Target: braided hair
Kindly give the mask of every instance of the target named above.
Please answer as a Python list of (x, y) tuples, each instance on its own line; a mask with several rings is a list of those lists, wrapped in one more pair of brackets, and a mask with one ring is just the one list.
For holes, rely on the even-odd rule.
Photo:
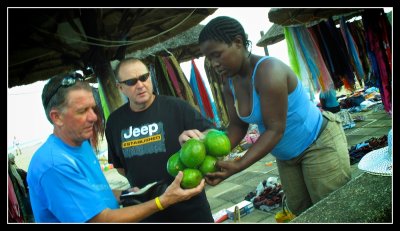
[(199, 38), (199, 44), (200, 44), (208, 40), (212, 40), (220, 42), (225, 42), (230, 46), (237, 35), (242, 36), (243, 44), (247, 49), (250, 43), (245, 32), (243, 27), (236, 19), (226, 16), (220, 16), (213, 19), (204, 27), (200, 33)]

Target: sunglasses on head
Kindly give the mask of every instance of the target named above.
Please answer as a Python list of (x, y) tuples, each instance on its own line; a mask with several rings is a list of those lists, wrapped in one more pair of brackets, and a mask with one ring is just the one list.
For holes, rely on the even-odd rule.
[(62, 79), (59, 85), (55, 88), (54, 89), (51, 94), (48, 95), (47, 100), (46, 100), (44, 105), (47, 107), (48, 104), (52, 98), (57, 92), (60, 88), (61, 87), (67, 88), (68, 87), (72, 86), (78, 81), (84, 81), (85, 79), (81, 74), (77, 73), (73, 73), (73, 74), (66, 76)]
[(141, 82), (145, 82), (149, 77), (150, 73), (145, 73), (147, 74), (144, 74), (138, 77), (139, 78), (134, 78), (123, 81), (119, 81), (119, 83), (123, 83), (127, 85), (128, 86), (132, 86), (136, 85), (136, 83), (140, 80)]

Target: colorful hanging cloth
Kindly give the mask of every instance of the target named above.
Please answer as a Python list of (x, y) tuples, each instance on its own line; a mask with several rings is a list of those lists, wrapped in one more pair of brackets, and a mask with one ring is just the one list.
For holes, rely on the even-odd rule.
[(362, 81), (360, 80), (364, 79), (365, 75), (364, 71), (363, 70), (360, 58), (359, 59), (358, 49), (351, 34), (345, 21), (344, 17), (341, 17), (340, 22), (340, 26), (341, 32), (345, 42), (350, 59), (351, 63), (353, 66), (353, 68), (357, 74), (356, 76), (361, 86)]
[(191, 68), (190, 85), (193, 91), (195, 99), (196, 99), (199, 109), (202, 115), (205, 116), (206, 113), (205, 112), (203, 102), (202, 102), (198, 87), (196, 81), (195, 73), (193, 68)]
[(290, 63), (290, 65), (298, 78), (299, 79), (301, 80), (303, 85), (309, 93), (311, 102), (312, 100), (313, 102), (315, 98), (314, 96), (315, 88), (311, 81), (313, 80), (309, 77), (311, 77), (311, 73), (306, 63), (303, 55), (300, 48), (299, 47), (297, 40), (293, 35), (293, 31), (287, 27), (284, 27), (284, 31), (285, 39), (287, 43), (288, 51), (288, 55)]
[(391, 100), (392, 96), (392, 73), (391, 64), (392, 62), (390, 41), (391, 35), (391, 30), (388, 29), (391, 27), (382, 9), (371, 9), (362, 13), (362, 17), (363, 23), (365, 29), (368, 53), (372, 62), (376, 62), (372, 66), (377, 80), (376, 84), (379, 88), (383, 104), (386, 111), (391, 114), (392, 112), (392, 104)]
[(168, 58), (169, 57), (162, 57), (164, 64), (165, 64), (168, 75), (169, 78), (172, 83), (172, 86), (174, 90), (175, 94), (176, 95), (180, 98), (184, 100), (181, 89), (179, 85), (177, 77), (173, 67), (172, 66)]
[(178, 79), (179, 82), (183, 93), (182, 94), (186, 101), (199, 111), (199, 109), (197, 103), (195, 99), (191, 88), (188, 80), (183, 72), (181, 67), (180, 67), (179, 63), (176, 59), (175, 56), (171, 55), (169, 58), (171, 63), (174, 67), (175, 68)]
[(203, 81), (199, 72), (194, 62), (194, 60), (191, 60), (192, 68), (192, 76), (193, 74), (196, 81), (197, 82), (195, 82), (198, 88), (199, 96), (200, 94), (200, 99), (198, 99), (198, 102), (201, 101), (203, 105), (206, 117), (212, 119), (210, 120), (214, 120), (214, 116), (212, 110), (209, 97)]
[(158, 78), (159, 82), (160, 89), (160, 93), (164, 95), (176, 96), (175, 92), (169, 77), (168, 76), (168, 72), (166, 68), (166, 64), (165, 64), (163, 59), (161, 56), (157, 56), (156, 68), (158, 75), (161, 78)]
[(224, 129), (228, 126), (229, 122), (229, 120), (226, 105), (223, 94), (223, 78), (217, 74), (213, 68), (212, 67), (210, 62), (206, 57), (204, 60), (204, 70), (205, 68), (207, 78), (210, 84), (210, 88), (213, 95), (213, 97), (219, 118), (221, 123), (219, 128)]
[(153, 90), (158, 96), (159, 92), (158, 86), (157, 75), (155, 69), (154, 64), (150, 64), (149, 66), (149, 70), (151, 78), (151, 79), (153, 86)]
[(105, 97), (102, 85), (99, 80), (98, 82), (98, 92), (100, 97), (101, 105), (105, 121), (107, 121), (108, 117), (109, 117), (110, 113), (109, 107)]

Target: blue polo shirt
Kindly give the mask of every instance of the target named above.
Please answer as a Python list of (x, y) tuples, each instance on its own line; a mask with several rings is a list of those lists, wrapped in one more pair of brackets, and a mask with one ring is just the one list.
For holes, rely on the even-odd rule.
[(72, 147), (66, 144), (56, 136), (52, 134), (42, 146), (37, 150), (33, 156), (28, 169), (27, 180), (30, 192), (30, 199), (36, 223), (37, 222), (49, 222), (53, 223), (64, 222), (85, 222), (107, 208), (116, 209), (120, 207), (101, 169), (98, 161), (88, 141), (83, 142), (80, 147)]

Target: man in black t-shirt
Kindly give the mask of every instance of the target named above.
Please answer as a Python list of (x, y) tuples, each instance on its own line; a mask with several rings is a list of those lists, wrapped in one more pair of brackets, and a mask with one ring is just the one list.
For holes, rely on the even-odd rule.
[[(138, 59), (128, 58), (120, 62), (116, 69), (117, 85), (123, 94), (128, 97), (129, 101), (110, 114), (106, 126), (106, 136), (108, 144), (108, 161), (113, 164), (120, 174), (126, 176), (131, 186), (141, 188), (155, 181), (162, 181), (172, 182), (174, 178), (168, 174), (166, 167), (168, 158), (181, 148), (178, 138), (182, 134), (192, 137), (201, 137), (203, 131), (213, 128), (213, 124), (186, 102), (176, 97), (160, 95), (155, 95), (147, 66)], [(204, 190), (203, 192), (189, 200), (174, 205), (147, 218), (142, 222), (213, 222), (211, 211)]]

